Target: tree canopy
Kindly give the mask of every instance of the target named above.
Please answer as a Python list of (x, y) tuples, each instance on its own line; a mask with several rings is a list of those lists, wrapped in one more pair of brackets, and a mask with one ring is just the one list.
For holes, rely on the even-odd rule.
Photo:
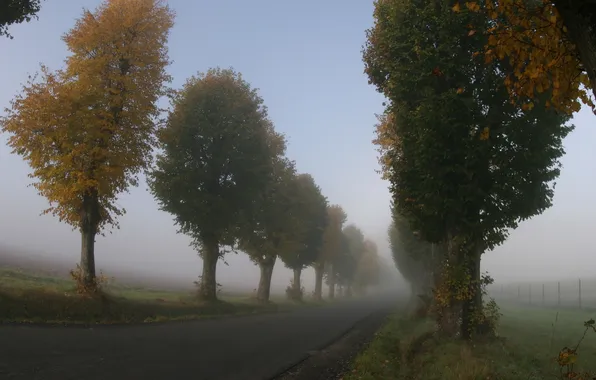
[(356, 291), (360, 293), (365, 292), (368, 287), (378, 285), (381, 280), (381, 268), (382, 264), (378, 254), (378, 248), (376, 243), (368, 239), (364, 239), (363, 246), (363, 251), (357, 263), (356, 269), (353, 280), (353, 285)]
[(343, 244), (339, 254), (333, 259), (332, 263), (336, 273), (338, 284), (347, 287), (351, 287), (355, 279), (356, 272), (360, 261), (365, 252), (365, 239), (362, 230), (354, 224), (350, 224), (342, 229)]
[[(375, 27), (370, 31), (364, 57), (370, 79), (390, 101), (387, 113), (378, 127), (380, 131), (377, 141), (383, 150), (382, 157), (389, 166), (384, 169), (389, 177), (398, 210), (413, 223), (412, 227), (430, 241), (439, 241), (444, 237), (447, 226), (459, 230), (472, 226), (480, 231), (487, 249), (503, 241), (507, 228), (514, 228), (518, 220), (530, 217), (549, 206), (552, 195), (552, 182), (559, 174), (559, 158), (563, 155), (562, 140), (572, 128), (564, 125), (568, 118), (542, 106), (524, 110), (517, 104), (509, 103), (503, 79), (511, 68), (496, 62), (487, 64), (479, 59), (470, 60), (466, 53), (485, 43), (482, 33), (468, 39), (465, 44), (451, 38), (455, 31), (473, 21), (480, 27), (482, 15), (448, 13), (439, 16), (435, 2), (421, 3), (405, 0), (377, 2)], [(424, 23), (428, 28), (416, 27)]]
[(239, 247), (250, 255), (250, 259), (258, 263), (268, 257), (275, 257), (281, 251), (287, 251), (295, 249), (297, 244), (296, 239), (300, 229), (296, 215), (296, 209), (298, 192), (297, 187), (297, 174), (293, 162), (282, 156), (278, 156), (275, 160), (271, 177), (263, 193), (257, 198), (252, 215), (252, 229), (239, 240)]
[(325, 268), (327, 277), (327, 281), (329, 285), (329, 291), (330, 297), (334, 297), (334, 291), (336, 275), (333, 265), (334, 260), (340, 255), (344, 243), (342, 231), (343, 226), (347, 219), (347, 215), (340, 205), (329, 205), (327, 211), (328, 223), (324, 232), (324, 238), (322, 251), (319, 260)]
[(286, 249), (280, 251), (280, 256), (284, 263), (288, 268), (301, 270), (311, 265), (320, 256), (323, 244), (323, 235), (328, 224), (327, 205), (327, 200), (310, 174), (302, 173), (297, 176), (295, 180), (295, 190), (296, 188), (295, 202), (289, 215), (296, 219), (296, 240), (297, 244), (293, 244)]

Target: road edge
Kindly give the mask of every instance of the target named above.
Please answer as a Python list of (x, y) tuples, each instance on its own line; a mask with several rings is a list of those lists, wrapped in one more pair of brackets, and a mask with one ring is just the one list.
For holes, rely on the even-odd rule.
[[(309, 352), (303, 354), (300, 358), (289, 363), (280, 368), (274, 375), (262, 380), (287, 380), (307, 378), (311, 380), (312, 376), (304, 377), (301, 372), (305, 368), (309, 367), (309, 362), (313, 362), (322, 356), (326, 355), (328, 350), (333, 351), (336, 345), (340, 345), (344, 340), (348, 340), (354, 331), (359, 338), (366, 340), (366, 345), (370, 342), (374, 336), (375, 332), (383, 325), (387, 318), (394, 311), (390, 308), (373, 311), (355, 322), (352, 325), (324, 343), (315, 347)], [(359, 331), (359, 327), (371, 322), (374, 323), (373, 331)]]

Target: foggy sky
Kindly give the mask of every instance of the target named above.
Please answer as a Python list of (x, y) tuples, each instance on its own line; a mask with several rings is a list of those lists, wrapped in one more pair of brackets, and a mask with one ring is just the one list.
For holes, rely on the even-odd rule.
[[(186, 0), (168, 0), (178, 15), (170, 39), (170, 56), (174, 63), (168, 71), (174, 76), (173, 86), (178, 89), (189, 76), (215, 66), (236, 68), (255, 87), (259, 88), (278, 131), (285, 133), (289, 139), (288, 156), (297, 161), (298, 171), (311, 173), (331, 203), (342, 204), (348, 215), (348, 223), (354, 222), (378, 245), (382, 255), (389, 256), (386, 232), (390, 219), (388, 186), (378, 175), (377, 154), (373, 145), (375, 114), (382, 112), (382, 96), (366, 83), (360, 51), (365, 39), (364, 31), (372, 24), (372, 1), (345, 2), (341, 0), (290, 2), (223, 0), (215, 2), (193, 2)], [(485, 255), (482, 267), (499, 280), (558, 278), (593, 275), (594, 256), (590, 242), (596, 206), (592, 193), (596, 183), (595, 116), (585, 109), (574, 119), (577, 129), (564, 141), (568, 154), (563, 158), (564, 168), (556, 190), (555, 206), (544, 214), (522, 224), (505, 245)], [(131, 270), (190, 282), (200, 274), (201, 261), (189, 246), (190, 238), (176, 233), (170, 214), (159, 211), (143, 180), (140, 186), (121, 196), (119, 202), (128, 212), (120, 221), (121, 229), (97, 239), (96, 255), (98, 267), (118, 266)], [(0, 144), (0, 245), (8, 245), (74, 263), (78, 260), (80, 239), (77, 233), (51, 216), (38, 216), (48, 203), (29, 184), (29, 167), (5, 145), (6, 136), (1, 136)], [(7, 106), (29, 74), (38, 72), (38, 63), (44, 63), (53, 69), (60, 68), (67, 52), (60, 38), (81, 14), (81, 7), (95, 8), (99, 0), (43, 2), (39, 20), (9, 28), (15, 40), (0, 39), (0, 107)], [(226, 256), (229, 266), (219, 263), (217, 280), (225, 286), (242, 284), (256, 288), (259, 272), (245, 255)], [(291, 274), (277, 263), (272, 284), (277, 288), (288, 285)], [(309, 268), (304, 279), (308, 291), (312, 290), (313, 274)]]

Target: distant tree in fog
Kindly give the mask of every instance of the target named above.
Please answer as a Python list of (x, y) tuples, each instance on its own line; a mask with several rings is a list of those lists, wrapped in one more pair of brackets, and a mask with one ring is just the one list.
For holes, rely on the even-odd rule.
[[(298, 218), (300, 204), (298, 197), (300, 196), (297, 173), (293, 162), (282, 156), (283, 150), (275, 159), (273, 171), (265, 191), (255, 202), (255, 209), (250, 222), (253, 227), (251, 231), (242, 237), (239, 241), (239, 248), (247, 253), (252, 261), (260, 267), (260, 278), (257, 290), (257, 301), (264, 303), (269, 302), (272, 274), (279, 254), (283, 252), (289, 252), (299, 249), (299, 243), (301, 222)], [(274, 138), (281, 139), (277, 134)], [(281, 140), (278, 144), (284, 143)]]
[(303, 269), (311, 265), (320, 257), (323, 244), (323, 236), (328, 223), (327, 206), (327, 201), (311, 175), (306, 173), (297, 175), (295, 183), (296, 193), (293, 197), (295, 201), (288, 216), (296, 219), (296, 229), (292, 244), (284, 249), (279, 251), (279, 255), (286, 267), (293, 271), (293, 279), (287, 291), (291, 298), (302, 299), (301, 273)]

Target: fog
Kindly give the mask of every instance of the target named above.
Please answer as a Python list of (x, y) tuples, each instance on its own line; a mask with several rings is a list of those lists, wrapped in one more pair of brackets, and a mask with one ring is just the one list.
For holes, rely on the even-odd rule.
[[(331, 203), (341, 204), (348, 214), (348, 223), (357, 223), (368, 237), (378, 243), (381, 256), (390, 257), (386, 233), (390, 221), (388, 184), (380, 179), (375, 148), (372, 143), (376, 113), (382, 112), (382, 97), (368, 85), (359, 51), (365, 39), (364, 31), (372, 22), (372, 2), (307, 1), (295, 3), (263, 1), (239, 2), (192, 2), (185, 0), (170, 0), (169, 4), (179, 13), (170, 40), (171, 73), (174, 78), (173, 87), (178, 88), (188, 76), (215, 66), (233, 66), (255, 87), (259, 88), (277, 129), (289, 136), (288, 156), (297, 161), (298, 171), (311, 173)], [(483, 268), (499, 281), (560, 279), (595, 276), (592, 236), (596, 207), (594, 196), (596, 159), (596, 117), (585, 108), (573, 119), (577, 129), (564, 141), (567, 153), (563, 160), (564, 167), (556, 189), (554, 206), (542, 215), (521, 224), (504, 245), (484, 255)], [(177, 233), (170, 214), (159, 211), (143, 180), (140, 186), (121, 196), (118, 203), (128, 211), (120, 220), (120, 229), (97, 238), (96, 265), (110, 275), (153, 277), (182, 284), (191, 284), (201, 272), (201, 260), (189, 245), (190, 239)], [(29, 184), (29, 166), (6, 147), (6, 136), (1, 136), (0, 146), (0, 255), (57, 261), (55, 267), (74, 266), (79, 257), (80, 237), (71, 228), (49, 215), (38, 215), (49, 205)], [(0, 106), (7, 106), (29, 74), (37, 72), (39, 62), (58, 69), (67, 54), (60, 37), (81, 13), (81, 6), (94, 8), (100, 1), (85, 0), (76, 2), (58, 1), (44, 2), (38, 20), (11, 28), (14, 40), (0, 39)], [(218, 281), (226, 289), (255, 289), (258, 283), (259, 271), (244, 254), (227, 254), (218, 267)], [(288, 285), (291, 274), (279, 261), (273, 275), (272, 288), (278, 292)], [(315, 274), (309, 269), (304, 272), (303, 280), (307, 293), (312, 292)]]

